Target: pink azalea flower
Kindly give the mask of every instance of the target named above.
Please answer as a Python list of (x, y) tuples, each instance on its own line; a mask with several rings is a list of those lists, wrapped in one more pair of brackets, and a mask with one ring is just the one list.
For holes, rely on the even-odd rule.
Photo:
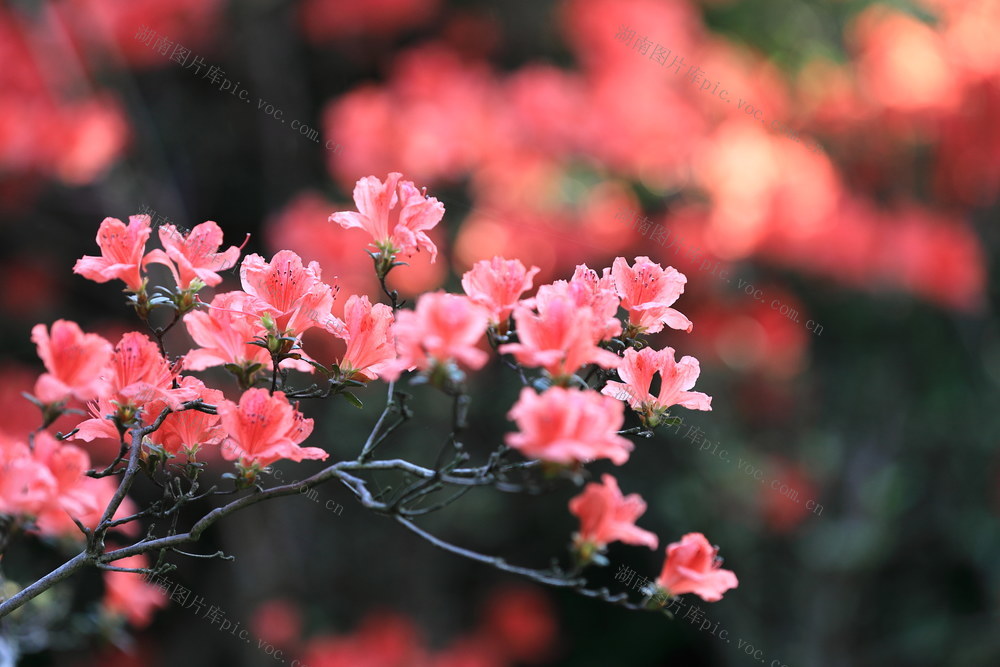
[[(56, 498), (56, 503), (50, 503), (36, 518), (39, 534), (68, 537), (80, 540), (81, 534), (73, 519), (74, 517), (90, 529), (95, 529), (103, 517), (103, 513), (117, 490), (116, 479), (111, 477), (99, 479), (84, 477), (77, 482), (76, 494), (86, 494), (87, 503), (74, 509), (72, 514), (61, 505), (65, 498)], [(138, 507), (130, 498), (126, 497), (112, 518), (118, 520), (134, 514), (138, 511)], [(111, 529), (132, 536), (136, 536), (141, 528), (137, 523), (126, 523)]]
[(264, 368), (271, 369), (271, 358), (266, 349), (249, 344), (256, 336), (267, 335), (258, 317), (252, 309), (253, 298), (240, 290), (216, 295), (205, 311), (194, 311), (185, 315), (183, 319), (188, 332), (199, 347), (185, 354), (184, 365), (186, 369), (200, 371), (211, 367), (229, 364), (244, 366), (253, 363), (260, 363)]
[[(695, 384), (700, 372), (699, 361), (692, 356), (683, 356), (679, 363), (675, 361), (675, 351), (670, 346), (658, 351), (648, 347), (638, 351), (633, 348), (627, 349), (618, 370), (619, 375), (624, 382), (609, 381), (602, 390), (603, 394), (628, 402), (635, 411), (642, 412), (651, 427), (672, 405), (679, 405), (689, 409), (711, 411), (711, 397), (703, 393), (689, 391)], [(653, 375), (660, 372), (661, 383), (658, 395), (654, 396), (650, 391)]]
[(527, 457), (563, 464), (584, 463), (606, 457), (617, 465), (625, 464), (633, 447), (633, 442), (617, 434), (624, 421), (623, 404), (592, 391), (572, 389), (553, 386), (540, 395), (530, 388), (523, 388), (519, 398), (508, 414), (508, 418), (516, 422), (520, 432), (506, 434), (506, 443)]
[[(0, 444), (0, 514), (30, 517), (34, 520), (35, 530), (44, 535), (77, 537), (81, 534), (72, 519), (77, 518), (86, 525), (95, 526), (117, 487), (112, 479), (95, 479), (83, 475), (91, 466), (89, 455), (79, 447), (61, 443), (45, 431), (36, 434), (34, 451), (23, 443), (7, 442)], [(134, 505), (129, 501), (121, 505), (115, 516), (119, 518), (134, 512)]]
[(326, 329), (347, 342), (347, 348), (337, 365), (347, 377), (359, 373), (364, 379), (373, 380), (385, 369), (387, 363), (397, 358), (392, 334), (393, 312), (389, 306), (379, 303), (372, 305), (366, 296), (352, 295), (345, 304), (345, 321), (334, 319)]
[[(157, 400), (161, 401), (173, 409), (178, 409), (182, 402), (197, 398), (197, 391), (184, 387), (173, 389), (173, 382), (179, 375), (178, 369), (172, 367), (160, 352), (157, 344), (143, 334), (136, 332), (125, 333), (115, 348), (110, 367), (111, 397), (121, 406), (130, 404), (139, 407)], [(152, 420), (157, 415), (147, 415)]]
[(241, 465), (248, 466), (255, 464), (265, 467), (280, 459), (289, 459), (297, 462), (307, 459), (325, 460), (330, 455), (321, 448), (299, 446), (312, 432), (314, 420), (304, 418), (289, 402), (284, 393), (279, 391), (272, 395), (265, 389), (248, 389), (241, 397), (238, 405), (232, 401), (222, 400), (216, 408), (226, 435), (222, 449), (223, 456), (228, 460), (239, 460)]
[(502, 345), (497, 349), (502, 353), (510, 353), (523, 365), (543, 368), (554, 378), (563, 378), (571, 375), (585, 364), (594, 363), (605, 368), (616, 368), (621, 361), (618, 356), (597, 346), (604, 331), (604, 324), (598, 321), (590, 307), (579, 305), (570, 297), (551, 294), (536, 299), (537, 313), (522, 304), (513, 310), (519, 342)]
[(508, 260), (498, 256), (488, 260), (479, 261), (462, 276), (462, 285), (465, 292), (473, 302), (485, 307), (489, 311), (492, 324), (504, 326), (522, 293), (531, 289), (534, 277), (540, 270), (537, 266), (527, 270), (519, 260)]
[(367, 231), (379, 246), (387, 246), (404, 255), (412, 254), (422, 248), (430, 252), (432, 262), (436, 259), (437, 249), (425, 232), (437, 225), (443, 217), (445, 208), (436, 198), (427, 196), (415, 187), (414, 182), (401, 180), (402, 173), (391, 172), (384, 183), (372, 175), (357, 181), (353, 195), (358, 212), (337, 212), (330, 215), (329, 221), (339, 223), (344, 229), (358, 228)]
[(151, 232), (149, 215), (130, 215), (128, 226), (118, 219), (108, 217), (103, 220), (98, 231), (97, 242), (102, 252), (102, 256), (85, 256), (76, 262), (73, 272), (99, 283), (104, 283), (116, 278), (124, 281), (128, 290), (137, 292), (141, 289), (143, 280), (140, 272), (145, 246)]
[(453, 361), (458, 362), (473, 370), (481, 368), (488, 359), (487, 353), (476, 346), (488, 327), (488, 315), (484, 309), (462, 295), (435, 292), (422, 295), (418, 300), (414, 311), (405, 310), (398, 313), (394, 327), (398, 357), (395, 362), (388, 363), (382, 376), (392, 381), (407, 369), (416, 368), (422, 371)]
[(720, 568), (721, 562), (717, 557), (718, 549), (712, 546), (701, 533), (688, 533), (682, 537), (681, 542), (671, 543), (666, 550), (666, 559), (661, 573), (657, 580), (657, 584), (673, 596), (689, 593), (694, 593), (707, 602), (720, 601), (724, 592), (738, 586), (737, 576), (731, 571)]
[(69, 436), (71, 439), (91, 442), (95, 440), (108, 439), (118, 442), (120, 438), (118, 430), (112, 420), (106, 417), (110, 415), (116, 415), (117, 407), (112, 403), (110, 398), (101, 398), (88, 404), (88, 408), (91, 415), (90, 419), (83, 420), (76, 426), (76, 432)]
[(580, 519), (581, 527), (576, 540), (579, 547), (586, 545), (602, 551), (608, 543), (615, 541), (636, 545), (645, 545), (652, 549), (657, 547), (658, 539), (655, 534), (637, 527), (634, 522), (646, 511), (646, 503), (638, 494), (622, 495), (615, 477), (605, 473), (602, 477), (603, 484), (589, 483), (581, 494), (570, 500), (569, 510)]
[(256, 299), (247, 304), (258, 315), (270, 314), (279, 333), (296, 336), (313, 327), (322, 326), (330, 320), (335, 291), (321, 280), (321, 268), (317, 262), (310, 262), (306, 268), (298, 254), (288, 250), (282, 250), (275, 254), (270, 263), (256, 253), (245, 257), (241, 265), (240, 274), (244, 291)]
[(593, 311), (597, 330), (598, 340), (607, 340), (622, 333), (621, 322), (616, 318), (620, 301), (608, 268), (604, 268), (603, 276), (599, 277), (595, 271), (582, 264), (577, 266), (570, 281), (559, 280), (549, 285), (540, 286), (537, 296), (533, 299), (525, 300), (525, 305), (535, 307), (557, 297), (570, 298), (578, 307), (588, 307)]
[(672, 328), (690, 332), (694, 325), (682, 314), (671, 307), (682, 293), (687, 280), (685, 276), (672, 267), (665, 269), (653, 262), (646, 256), (635, 257), (635, 265), (631, 268), (623, 257), (619, 257), (614, 260), (611, 274), (622, 305), (629, 313), (631, 325), (635, 327), (642, 333), (656, 333), (663, 329), (664, 324)]
[(35, 459), (28, 445), (20, 443), (6, 443), (0, 446), (0, 514), (35, 516), (40, 513), (55, 495), (59, 484), (47, 466)]
[[(167, 605), (168, 601), (165, 591), (160, 587), (147, 583), (139, 574), (130, 572), (106, 571), (104, 575), (105, 590), (104, 607), (108, 612), (125, 617), (133, 626), (140, 628), (149, 624), (156, 609)], [(148, 568), (150, 564), (146, 555), (140, 554), (111, 562), (114, 566), (133, 569)]]
[(233, 245), (223, 252), (218, 252), (223, 240), (223, 232), (214, 221), (207, 221), (196, 226), (184, 236), (172, 225), (164, 225), (159, 228), (158, 234), (164, 250), (154, 249), (146, 256), (144, 263), (160, 263), (169, 268), (180, 290), (189, 289), (193, 280), (198, 279), (207, 286), (217, 286), (223, 279), (217, 272), (235, 266), (239, 258), (240, 248)]
[[(187, 410), (169, 414), (158, 429), (148, 436), (152, 442), (163, 447), (169, 453), (177, 455), (185, 450), (195, 452), (202, 446), (219, 444), (225, 436), (220, 424), (220, 417), (196, 410)], [(181, 378), (180, 386), (194, 390), (205, 404), (218, 406), (224, 399), (223, 392), (207, 387), (200, 379), (190, 376)], [(162, 408), (151, 407), (148, 412), (152, 415), (158, 415)]]
[[(114, 491), (114, 487), (108, 494), (109, 486), (114, 484), (111, 479), (94, 479), (83, 474), (91, 467), (90, 456), (82, 449), (73, 445), (61, 443), (46, 432), (40, 432), (35, 439), (34, 458), (48, 468), (57, 484), (52, 495), (37, 514), (36, 521), (39, 532), (48, 535), (80, 535), (72, 519), (76, 518), (86, 525), (95, 527)], [(121, 506), (116, 515), (124, 516)]]
[(41, 375), (35, 385), (35, 396), (45, 403), (59, 402), (72, 397), (84, 401), (92, 400), (107, 391), (108, 385), (102, 377), (112, 355), (112, 346), (108, 341), (96, 334), (84, 334), (75, 322), (58, 320), (51, 325), (51, 335), (43, 323), (32, 327), (31, 337), (48, 372)]

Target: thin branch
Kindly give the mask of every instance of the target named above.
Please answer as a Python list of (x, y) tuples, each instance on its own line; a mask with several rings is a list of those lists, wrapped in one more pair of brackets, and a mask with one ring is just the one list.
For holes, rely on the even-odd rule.
[(369, 435), (358, 457), (358, 461), (364, 461), (370, 457), (375, 448), (381, 440), (377, 441), (375, 439), (379, 432), (383, 424), (395, 405), (393, 392), (395, 387), (395, 381), (391, 381), (388, 386), (387, 399), (386, 404), (375, 425)]

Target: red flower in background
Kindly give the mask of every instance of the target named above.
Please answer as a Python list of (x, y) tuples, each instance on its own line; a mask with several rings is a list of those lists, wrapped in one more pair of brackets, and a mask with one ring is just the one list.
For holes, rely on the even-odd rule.
[(55, 493), (57, 486), (56, 480), (48, 468), (34, 459), (31, 451), (26, 444), (9, 442), (0, 446), (0, 503), (0, 514), (36, 516)]
[(817, 488), (805, 468), (781, 457), (771, 457), (768, 468), (772, 482), (761, 487), (761, 512), (769, 527), (776, 532), (783, 533), (790, 531), (814, 511), (804, 501), (815, 500)]
[(930, 111), (937, 113), (953, 111), (958, 103), (961, 82), (957, 81), (941, 35), (930, 26), (912, 16), (881, 5), (873, 5), (860, 13), (853, 21), (853, 36), (858, 52), (855, 63), (857, 70), (859, 87), (865, 97), (886, 108), (907, 112)]
[[(134, 626), (140, 628), (149, 624), (156, 609), (168, 605), (166, 593), (159, 587), (145, 582), (139, 574), (130, 572), (104, 571), (104, 581), (106, 590), (104, 602), (104, 609), (111, 614), (123, 616)], [(137, 555), (113, 561), (113, 566), (125, 568), (148, 568), (150, 564), (147, 555)]]
[[(55, 178), (72, 185), (86, 184), (99, 178), (125, 149), (129, 132), (124, 110), (113, 96), (98, 90), (88, 95), (85, 91), (93, 90), (93, 81), (77, 74), (78, 68), (66, 66), (79, 58), (69, 40), (60, 39), (64, 30), (55, 11), (25, 11), (21, 8), (0, 8), (0, 59), (5, 64), (0, 76), (0, 165), (11, 188), (5, 188), (0, 199), (24, 202), (37, 192), (35, 185), (39, 177)], [(50, 2), (44, 9), (52, 10), (57, 6)]]
[(487, 642), (492, 645), (494, 655), (502, 656), (510, 662), (542, 662), (546, 660), (554, 647), (558, 630), (556, 616), (549, 599), (535, 587), (518, 586), (499, 590), (492, 594), (487, 602), (481, 625), (481, 633), (487, 637)]
[(505, 108), (503, 95), (496, 87), (490, 66), (481, 61), (469, 59), (440, 44), (431, 43), (397, 54), (393, 60), (388, 86), (362, 85), (330, 102), (323, 114), (324, 137), (351, 148), (337, 155), (328, 151), (328, 167), (337, 182), (346, 188), (354, 184), (358, 174), (373, 174), (399, 171), (422, 183), (429, 184), (445, 179), (459, 179), (494, 149), (502, 149), (509, 133), (496, 122), (497, 110)]
[(295, 604), (287, 600), (276, 599), (266, 601), (256, 608), (251, 618), (250, 626), (254, 635), (272, 644), (279, 646), (290, 646), (296, 644), (300, 638), (302, 627), (302, 616)]
[[(204, 52), (221, 33), (224, 4), (221, 0), (135, 0), (125, 3), (114, 0), (71, 0), (54, 5), (63, 24), (74, 40), (83, 45), (85, 50), (94, 52), (102, 57), (110, 56), (134, 67), (181, 67), (195, 58), (195, 52)], [(152, 34), (147, 38), (137, 38), (137, 32), (146, 27)]]
[[(117, 487), (111, 479), (93, 479), (82, 474), (91, 467), (90, 457), (85, 451), (73, 445), (60, 443), (45, 431), (36, 434), (34, 449), (18, 441), (5, 439), (0, 441), (0, 513), (12, 516), (29, 517), (35, 519), (35, 529), (43, 535), (77, 537), (81, 534), (72, 519), (76, 518), (89, 527), (95, 527)], [(135, 505), (127, 497), (114, 516), (118, 518), (134, 513)], [(128, 532), (134, 532), (135, 526), (130, 526)]]
[[(369, 613), (351, 635), (318, 637), (308, 641), (301, 662), (312, 667), (508, 667), (516, 664), (541, 662), (549, 657), (556, 639), (557, 627), (552, 607), (548, 600), (534, 588), (513, 587), (492, 593), (488, 600), (478, 627), (469, 635), (455, 640), (444, 650), (432, 652), (426, 648), (419, 633), (410, 620), (398, 614), (382, 612)], [(280, 613), (296, 613), (289, 607)], [(261, 627), (261, 636), (268, 636)], [(271, 643), (281, 643), (276, 639)]]
[(335, 638), (331, 637), (311, 640), (307, 646), (301, 662), (313, 667), (430, 667), (429, 656), (421, 644), (418, 634), (410, 621), (400, 615), (382, 613), (369, 615), (352, 636)]
[[(807, 314), (804, 307), (794, 295), (770, 283), (757, 286), (765, 296), (762, 301), (746, 296), (737, 295), (717, 300), (714, 304), (701, 307), (693, 314), (699, 325), (699, 335), (691, 338), (692, 351), (705, 363), (721, 362), (730, 368), (750, 374), (757, 373), (779, 380), (790, 380), (807, 368), (810, 331), (805, 327)], [(792, 309), (783, 315), (779, 308), (772, 308), (771, 303), (785, 305)]]
[(319, 43), (349, 36), (395, 33), (421, 25), (435, 15), (441, 0), (367, 0), (363, 2), (343, 2), (339, 0), (306, 0), (298, 7), (301, 29), (309, 41)]
[[(55, 481), (55, 489), (45, 506), (37, 513), (36, 520), (39, 532), (48, 535), (58, 535), (77, 538), (80, 534), (73, 517), (91, 529), (96, 527), (118, 487), (111, 478), (95, 479), (84, 475), (85, 471), (91, 468), (91, 457), (82, 449), (73, 445), (60, 443), (45, 431), (36, 436), (34, 456), (39, 463), (46, 466), (52, 474)], [(116, 512), (114, 518), (121, 518), (134, 513), (136, 509), (131, 499), (126, 498)], [(134, 536), (139, 526), (129, 525), (117, 529)]]

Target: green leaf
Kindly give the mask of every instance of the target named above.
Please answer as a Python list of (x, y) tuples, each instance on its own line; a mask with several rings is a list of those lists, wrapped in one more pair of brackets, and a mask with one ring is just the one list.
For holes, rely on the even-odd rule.
[(318, 362), (308, 359), (302, 359), (307, 363), (319, 370), (325, 375), (329, 377), (331, 373), (331, 370), (329, 370), (323, 365)]
[(353, 405), (358, 408), (363, 408), (363, 404), (353, 393), (345, 392), (341, 394), (347, 401)]

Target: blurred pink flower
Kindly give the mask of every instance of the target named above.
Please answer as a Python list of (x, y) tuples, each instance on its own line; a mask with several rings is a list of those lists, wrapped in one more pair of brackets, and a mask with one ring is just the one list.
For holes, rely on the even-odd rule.
[(526, 305), (533, 305), (543, 309), (549, 301), (560, 296), (569, 297), (577, 306), (590, 308), (594, 314), (598, 340), (606, 340), (620, 334), (622, 330), (617, 314), (620, 302), (609, 269), (605, 268), (600, 278), (595, 270), (588, 268), (586, 264), (577, 265), (570, 281), (558, 280), (549, 285), (540, 286), (536, 298), (525, 301)]
[(513, 354), (519, 363), (529, 366), (542, 367), (554, 378), (564, 378), (571, 375), (585, 364), (594, 363), (606, 368), (616, 368), (620, 361), (618, 356), (597, 346), (606, 328), (605, 322), (597, 319), (590, 307), (581, 307), (569, 296), (549, 295), (534, 299), (538, 309), (537, 313), (522, 304), (513, 311), (517, 335), (520, 342), (501, 345), (498, 352)]
[(587, 484), (582, 493), (570, 500), (569, 510), (580, 519), (581, 526), (575, 541), (578, 548), (585, 548), (585, 544), (602, 551), (609, 542), (620, 541), (627, 544), (647, 546), (653, 550), (658, 546), (658, 539), (656, 535), (635, 525), (635, 521), (646, 511), (646, 502), (637, 494), (623, 496), (615, 478), (605, 473), (602, 477), (602, 484), (592, 483)]
[(35, 516), (40, 512), (56, 493), (57, 482), (48, 467), (34, 458), (31, 451), (25, 443), (5, 443), (0, 448), (0, 514), (17, 516), (22, 515)]
[(378, 34), (390, 34), (417, 26), (433, 17), (440, 4), (440, 0), (367, 0), (363, 2), (341, 2), (337, 0), (304, 0), (299, 9), (300, 26), (308, 40), (317, 43), (352, 36), (370, 36)]
[[(29, 517), (34, 520), (33, 531), (49, 536), (81, 537), (73, 518), (79, 519), (84, 525), (95, 527), (117, 487), (112, 479), (94, 479), (83, 474), (91, 467), (91, 460), (86, 451), (74, 445), (61, 443), (46, 431), (36, 433), (33, 450), (21, 442), (6, 440), (0, 441), (0, 514)], [(116, 519), (134, 512), (134, 505), (127, 498), (115, 514)]]
[(294, 603), (288, 600), (280, 599), (272, 599), (264, 602), (255, 609), (251, 617), (250, 626), (253, 634), (270, 643), (279, 646), (289, 646), (295, 644), (299, 639), (302, 633), (302, 614)]
[(113, 349), (111, 343), (96, 334), (85, 334), (74, 321), (58, 320), (51, 325), (51, 334), (42, 323), (32, 327), (31, 337), (48, 372), (41, 375), (35, 385), (35, 396), (44, 403), (58, 402), (72, 397), (84, 401), (93, 400), (108, 390), (108, 383), (104, 378), (106, 369), (111, 359)]
[(572, 389), (553, 386), (540, 395), (530, 388), (523, 388), (517, 401), (508, 414), (508, 418), (516, 422), (519, 431), (507, 434), (505, 440), (509, 447), (519, 450), (525, 457), (563, 464), (585, 463), (602, 458), (608, 458), (616, 465), (625, 464), (633, 447), (632, 442), (616, 433), (622, 426), (624, 419), (623, 404), (592, 391)]
[(533, 277), (541, 270), (537, 267), (533, 267), (529, 270), (517, 259), (509, 260), (496, 256), (489, 260), (482, 260), (476, 263), (472, 269), (463, 274), (462, 281), (463, 289), (472, 301), (486, 308), (490, 312), (491, 322), (505, 328), (507, 320), (521, 295), (532, 287)]
[(322, 637), (311, 640), (305, 650), (302, 662), (310, 667), (431, 667), (430, 658), (412, 622), (403, 616), (389, 613), (377, 613), (368, 616), (352, 635), (344, 637)]
[[(167, 595), (160, 587), (147, 583), (139, 573), (112, 571), (104, 571), (105, 592), (104, 607), (110, 613), (123, 616), (134, 626), (140, 628), (148, 625), (156, 608), (168, 605)], [(125, 568), (149, 568), (148, 558), (144, 553), (111, 562), (113, 566)]]
[(493, 645), (493, 654), (511, 663), (517, 662), (540, 663), (546, 659), (555, 647), (558, 630), (555, 613), (549, 600), (537, 587), (518, 585), (495, 592), (487, 602), (481, 625), (482, 631)]
[(488, 359), (487, 353), (477, 347), (488, 326), (488, 313), (464, 295), (436, 292), (423, 295), (418, 300), (414, 310), (403, 310), (398, 313), (394, 327), (398, 357), (396, 361), (388, 363), (382, 375), (388, 379), (395, 379), (405, 370), (415, 367), (422, 371), (453, 360), (475, 370), (481, 368)]
[(694, 593), (707, 602), (720, 601), (724, 592), (739, 585), (734, 572), (720, 568), (721, 561), (716, 558), (718, 549), (712, 546), (701, 533), (688, 533), (683, 536), (681, 542), (671, 543), (666, 550), (667, 557), (660, 575), (657, 579), (657, 584), (673, 596), (689, 593)]

